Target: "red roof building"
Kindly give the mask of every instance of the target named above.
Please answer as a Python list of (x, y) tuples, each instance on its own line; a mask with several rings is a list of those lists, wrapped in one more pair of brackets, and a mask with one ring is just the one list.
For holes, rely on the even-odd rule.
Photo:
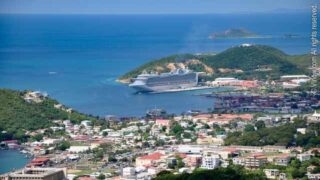
[(139, 157), (136, 160), (136, 165), (137, 167), (146, 166), (144, 167), (148, 166), (148, 167), (152, 165), (161, 159), (164, 155), (162, 153), (157, 152), (147, 155)]
[(38, 157), (40, 158), (36, 158), (31, 161), (29, 165), (32, 166), (42, 166), (47, 164), (50, 160), (49, 158), (45, 157)]

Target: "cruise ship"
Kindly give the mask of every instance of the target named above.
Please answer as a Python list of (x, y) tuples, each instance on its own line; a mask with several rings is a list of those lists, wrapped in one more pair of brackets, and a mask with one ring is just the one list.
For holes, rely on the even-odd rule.
[(186, 90), (189, 88), (196, 87), (198, 84), (198, 74), (197, 72), (193, 72), (187, 69), (177, 69), (173, 71), (168, 73), (154, 74), (147, 73), (143, 73), (139, 75), (135, 78), (133, 79), (133, 83), (129, 84), (130, 87), (134, 88), (139, 92), (168, 92), (173, 91)]

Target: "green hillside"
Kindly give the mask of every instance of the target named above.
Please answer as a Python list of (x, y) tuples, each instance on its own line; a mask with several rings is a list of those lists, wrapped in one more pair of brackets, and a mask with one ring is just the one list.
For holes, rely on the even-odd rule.
[(79, 113), (75, 111), (69, 114), (66, 111), (54, 108), (54, 104), (58, 104), (57, 101), (50, 98), (46, 98), (43, 102), (37, 103), (29, 103), (24, 100), (23, 97), (26, 91), (17, 91), (5, 89), (0, 89), (0, 132), (5, 131), (8, 133), (0, 133), (0, 139), (8, 139), (12, 138), (23, 139), (25, 131), (30, 131), (50, 127), (52, 124), (52, 120), (65, 119), (69, 119), (75, 122), (86, 119), (95, 120), (95, 118)]
[[(186, 59), (191, 59), (195, 57), (194, 55), (190, 54), (182, 54), (178, 55), (173, 55), (159, 59), (160, 60), (154, 60), (143, 65), (125, 74), (119, 78), (119, 80), (123, 80), (133, 78), (137, 76), (143, 72), (144, 71), (148, 71), (148, 72), (152, 71), (156, 71), (156, 67), (161, 66), (162, 68), (165, 64), (170, 63), (176, 62), (180, 62)], [(168, 69), (164, 67), (165, 72), (166, 71), (170, 71)]]
[[(251, 46), (241, 46), (233, 47), (215, 55), (211, 54), (203, 54), (197, 55), (187, 54), (170, 56), (159, 60), (152, 61), (137, 68), (120, 77), (119, 80), (134, 78), (145, 70), (157, 71), (157, 69), (164, 69), (168, 71), (166, 67), (168, 63), (185, 63), (192, 59), (198, 59), (202, 64), (191, 65), (189, 64), (185, 65), (189, 68), (196, 71), (204, 70), (205, 65), (215, 71), (208, 76), (212, 77), (223, 76), (233, 76), (245, 79), (263, 79), (270, 78), (275, 79), (284, 74), (305, 74), (309, 72), (307, 68), (311, 65), (311, 60), (309, 55), (298, 55), (292, 56), (286, 54), (280, 50), (269, 46), (261, 45), (253, 45)], [(227, 71), (221, 71), (221, 69), (227, 69)]]

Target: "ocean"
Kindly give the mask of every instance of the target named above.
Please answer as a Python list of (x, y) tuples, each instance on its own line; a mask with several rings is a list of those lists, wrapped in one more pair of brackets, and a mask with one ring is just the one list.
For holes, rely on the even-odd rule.
[(10, 171), (16, 169), (22, 168), (31, 160), (30, 157), (27, 157), (23, 154), (16, 150), (0, 150), (0, 174), (2, 174)]
[[(213, 100), (204, 97), (194, 96), (198, 91), (157, 94), (136, 94), (134, 90), (123, 84), (114, 82), (119, 76), (149, 61), (174, 54), (182, 53), (220, 52), (228, 48), (244, 43), (262, 44), (274, 46), (289, 54), (300, 54), (309, 52), (310, 44), (309, 36), (311, 23), (310, 14), (304, 13), (292, 14), (261, 14), (203, 15), (0, 15), (0, 88), (7, 88), (23, 90), (27, 89), (45, 91), (53, 98), (81, 112), (96, 115), (139, 116), (144, 115), (148, 109), (163, 108), (169, 112), (179, 114), (191, 109), (207, 110), (214, 104)], [(264, 37), (258, 38), (221, 39), (213, 40), (207, 39), (211, 33), (224, 31), (229, 28), (245, 28)], [(293, 38), (285, 38), (285, 34), (293, 34), (298, 36)]]
[[(311, 23), (310, 14), (271, 14), (227, 15), (0, 15), (0, 88), (7, 88), (23, 90), (27, 89), (44, 91), (57, 100), (81, 112), (95, 115), (142, 116), (148, 109), (157, 108), (165, 108), (168, 112), (177, 114), (192, 109), (206, 110), (214, 104), (213, 100), (204, 97), (194, 96), (198, 91), (157, 94), (136, 94), (134, 90), (125, 85), (114, 82), (118, 77), (146, 62), (166, 56), (179, 53), (220, 52), (230, 47), (245, 43), (262, 44), (274, 46), (289, 54), (300, 54), (309, 52), (310, 44), (309, 36)], [(265, 37), (266, 38), (249, 38), (211, 40), (207, 38), (211, 33), (223, 31), (229, 28), (241, 28), (247, 29)], [(28, 161), (17, 151), (0, 151), (0, 173), (24, 166)], [(284, 38), (285, 33), (299, 35), (295, 38)]]

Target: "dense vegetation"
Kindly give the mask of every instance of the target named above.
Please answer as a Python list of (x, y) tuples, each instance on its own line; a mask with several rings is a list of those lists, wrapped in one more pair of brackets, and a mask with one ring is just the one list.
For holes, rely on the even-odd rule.
[[(161, 66), (162, 68), (164, 64), (175, 62), (182, 62), (186, 59), (191, 59), (196, 57), (195, 55), (189, 54), (182, 54), (180, 55), (174, 55), (162, 58), (161, 59), (152, 61), (141, 66), (127, 73), (120, 77), (120, 81), (122, 79), (132, 78), (135, 77), (145, 71), (149, 72), (150, 71), (154, 71), (156, 67)], [(168, 71), (170, 70), (164, 67), (164, 71)]]
[[(254, 45), (248, 47), (236, 46), (238, 47), (233, 47), (215, 55), (213, 54), (205, 54), (195, 55), (189, 54), (175, 55), (163, 58), (159, 60), (152, 61), (137, 68), (120, 77), (120, 80), (127, 79), (135, 77), (144, 71), (152, 70), (156, 71), (158, 67), (161, 67), (167, 71), (166, 64), (171, 63), (177, 63), (184, 62), (191, 59), (197, 59), (204, 64), (213, 69), (216, 72), (211, 76), (215, 77), (220, 76), (233, 76), (245, 79), (266, 79), (270, 78), (274, 79), (286, 74), (304, 74), (308, 72), (308, 68), (311, 63), (310, 55), (297, 55), (291, 56), (273, 47), (262, 45)], [(216, 70), (220, 68), (237, 69), (244, 71), (241, 73), (233, 73), (235, 72), (222, 73)], [(189, 64), (187, 68), (197, 71), (203, 71), (203, 66), (200, 64)], [(262, 68), (269, 68), (269, 71), (257, 70)]]
[(268, 164), (263, 167), (265, 169), (277, 169), (282, 173), (286, 173), (288, 177), (288, 179), (307, 179), (306, 175), (308, 166), (309, 167), (312, 166), (316, 167), (310, 172), (315, 174), (320, 173), (320, 159), (318, 151), (317, 153), (316, 151), (316, 155), (309, 160), (307, 161), (301, 162), (299, 159), (295, 158), (291, 159), (290, 164), (287, 166), (281, 166), (272, 164)]
[[(225, 142), (226, 145), (248, 145), (252, 146), (275, 145), (279, 145), (290, 146), (294, 145), (308, 148), (315, 147), (320, 147), (320, 136), (316, 135), (320, 133), (320, 123), (306, 125), (305, 121), (296, 119), (294, 123), (289, 123), (276, 127), (269, 127), (271, 128), (262, 127), (257, 130), (252, 130), (250, 127), (246, 128), (244, 132), (235, 132), (229, 133), (227, 138)], [(307, 128), (306, 134), (297, 133), (297, 128)]]
[(227, 168), (219, 168), (211, 170), (197, 169), (191, 173), (190, 174), (186, 173), (180, 174), (174, 174), (168, 171), (166, 171), (160, 172), (154, 180), (206, 180), (219, 180), (223, 179), (228, 180), (238, 180), (251, 179), (258, 180), (267, 179), (261, 171), (250, 171), (246, 170), (242, 167), (238, 166), (230, 166)]
[(13, 139), (25, 140), (26, 137), (25, 134), (26, 131), (33, 131), (38, 129), (50, 127), (52, 124), (52, 120), (62, 120), (69, 119), (74, 122), (78, 122), (85, 119), (96, 120), (96, 118), (73, 111), (72, 113), (68, 113), (62, 110), (54, 108), (54, 104), (58, 104), (57, 101), (50, 98), (46, 98), (43, 102), (39, 103), (29, 103), (24, 100), (23, 97), (26, 92), (24, 91), (17, 91), (5, 89), (0, 89), (0, 133), (0, 141), (6, 139)]
[(194, 180), (202, 179), (204, 180), (208, 179), (212, 180), (219, 179), (224, 179), (228, 180), (239, 179), (239, 180), (244, 179), (255, 180), (266, 179), (266, 178), (262, 170), (265, 169), (278, 169), (282, 173), (286, 173), (288, 179), (307, 179), (306, 175), (307, 171), (307, 168), (313, 166), (314, 168), (310, 173), (320, 173), (320, 159), (319, 152), (315, 152), (315, 156), (310, 159), (310, 160), (302, 162), (295, 158), (291, 160), (288, 166), (282, 166), (271, 164), (267, 164), (258, 170), (252, 171), (254, 170), (247, 170), (243, 167), (238, 165), (230, 165), (226, 168), (219, 168), (212, 170), (197, 169), (190, 173), (174, 174), (168, 171), (164, 171), (160, 172), (154, 180)]

